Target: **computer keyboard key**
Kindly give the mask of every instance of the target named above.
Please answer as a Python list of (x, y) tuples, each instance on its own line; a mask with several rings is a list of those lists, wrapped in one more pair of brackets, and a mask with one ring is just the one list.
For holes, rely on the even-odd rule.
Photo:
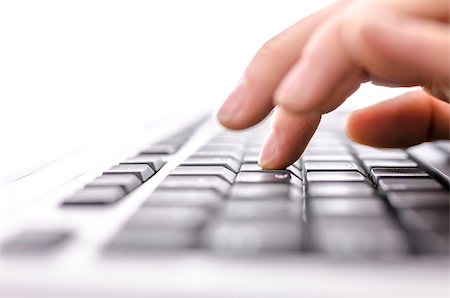
[(363, 165), (367, 172), (369, 172), (373, 168), (414, 168), (418, 167), (417, 163), (409, 159), (397, 160), (384, 160), (380, 159), (378, 160), (364, 160), (362, 161)]
[(186, 207), (153, 206), (155, 207), (142, 208), (135, 213), (128, 222), (125, 227), (125, 229), (130, 230), (161, 229), (179, 229), (198, 230), (205, 224), (208, 219), (208, 213), (204, 208)]
[(159, 186), (159, 189), (177, 189), (181, 188), (186, 189), (210, 189), (214, 190), (220, 194), (225, 195), (228, 191), (230, 187), (230, 184), (221, 178), (213, 176), (168, 176), (163, 180)]
[(423, 143), (412, 147), (407, 150), (410, 155), (419, 165), (425, 169), (437, 179), (446, 185), (448, 189), (450, 182), (450, 155), (440, 147), (436, 146), (433, 141), (433, 143)]
[(243, 162), (246, 163), (253, 163), (257, 164), (259, 160), (259, 155), (257, 154), (245, 154), (243, 158)]
[(450, 141), (446, 140), (438, 140), (440, 141), (436, 141), (432, 144), (441, 150), (449, 155), (450, 155)]
[(121, 163), (122, 164), (145, 164), (151, 167), (153, 171), (157, 172), (158, 171), (160, 170), (165, 163), (160, 157), (153, 155), (147, 154), (143, 154), (128, 159)]
[(196, 190), (188, 189), (158, 189), (151, 194), (149, 198), (145, 202), (143, 207), (164, 206), (196, 207), (211, 208), (215, 208), (219, 206), (222, 202), (222, 196), (213, 190), (209, 189), (194, 189)]
[(349, 150), (345, 147), (344, 146), (334, 147), (317, 147), (319, 146), (314, 147), (310, 147), (308, 146), (305, 150), (305, 152), (301, 155), (304, 156), (310, 156), (310, 155), (314, 156), (321, 155), (325, 156), (330, 155), (343, 155), (347, 156), (349, 154)]
[(151, 253), (158, 252), (164, 253), (177, 252), (195, 248), (199, 245), (199, 239), (198, 232), (189, 230), (183, 230), (177, 229), (173, 230), (167, 229), (148, 229), (146, 230), (123, 230), (116, 236), (107, 248), (107, 253), (120, 254)]
[(224, 254), (249, 255), (253, 255), (262, 253), (293, 252), (300, 251), (302, 244), (302, 223), (298, 220), (288, 220), (265, 220), (243, 221), (219, 221), (215, 223), (206, 230), (205, 235), (206, 246), (216, 252)]
[(362, 145), (353, 145), (355, 152), (359, 159), (364, 160), (371, 159), (394, 160), (409, 159), (408, 154), (404, 151), (400, 149), (379, 149)]
[(381, 178), (378, 182), (380, 187), (384, 192), (395, 191), (424, 191), (443, 190), (443, 186), (433, 179), (431, 178)]
[(235, 152), (241, 154), (244, 152), (244, 145), (242, 144), (237, 144), (227, 145), (223, 144), (219, 145), (209, 145), (207, 144), (199, 149), (198, 152), (209, 152), (213, 153), (218, 152)]
[(430, 177), (427, 173), (422, 170), (418, 168), (373, 168), (370, 172), (371, 177), (374, 181), (378, 181), (378, 179), (383, 178), (394, 178), (417, 177)]
[(224, 167), (220, 166), (179, 166), (173, 170), (170, 174), (172, 176), (216, 176), (221, 178), (231, 184), (235, 181), (236, 174), (230, 170)]
[(236, 183), (291, 183), (291, 173), (287, 170), (273, 170), (275, 171), (247, 172), (239, 172), (236, 178)]
[(132, 191), (142, 184), (142, 183), (135, 175), (131, 174), (111, 175), (105, 174), (94, 179), (93, 181), (86, 185), (86, 187), (92, 187), (115, 186), (120, 186), (128, 193)]
[(246, 137), (237, 133), (233, 133), (229, 134), (221, 134), (215, 137), (208, 142), (213, 144), (216, 143), (232, 143), (230, 144), (236, 143), (241, 144), (246, 141)]
[(124, 197), (126, 194), (125, 190), (120, 186), (95, 186), (85, 188), (77, 192), (72, 196), (63, 201), (63, 205), (107, 205), (115, 203)]
[(295, 218), (300, 219), (302, 214), (302, 205), (298, 202), (274, 200), (253, 201), (245, 200), (232, 200), (226, 203), (222, 211), (219, 215), (219, 217), (229, 220), (245, 220), (278, 219), (280, 220), (288, 218)]
[(241, 167), (240, 172), (258, 172), (263, 171), (261, 167), (256, 163), (243, 163)]
[(291, 167), (295, 167), (297, 169), (301, 171), (302, 169), (302, 164), (301, 159), (298, 159), (298, 160), (294, 162), (291, 166)]
[(236, 173), (238, 172), (241, 166), (240, 162), (239, 162), (232, 158), (228, 157), (219, 157), (205, 158), (195, 157), (191, 157), (181, 163), (182, 166), (222, 166)]
[(145, 164), (120, 164), (112, 167), (108, 170), (103, 173), (106, 174), (132, 174), (136, 176), (143, 182), (147, 181), (147, 180), (155, 174), (155, 171), (149, 166)]
[(291, 172), (291, 174), (292, 174), (301, 180), (302, 180), (303, 174), (302, 176), (302, 171), (300, 170), (296, 167), (292, 165), (288, 167), (287, 166), (287, 170)]
[(72, 237), (72, 231), (68, 230), (55, 229), (53, 230), (32, 230), (24, 231), (10, 239), (9, 239), (2, 245), (1, 250), (2, 253), (10, 254), (35, 253), (44, 253), (52, 251), (60, 247)]
[(360, 173), (356, 171), (312, 171), (306, 173), (306, 178), (308, 182), (340, 182), (338, 181), (347, 182), (353, 182), (357, 181), (362, 182), (366, 181), (366, 178)]
[(361, 173), (364, 173), (363, 169), (357, 164), (355, 162), (333, 161), (306, 161), (308, 162), (304, 162), (303, 167), (306, 172), (313, 171), (357, 171)]
[(320, 162), (327, 161), (338, 161), (349, 162), (353, 162), (356, 160), (355, 159), (352, 155), (348, 154), (339, 154), (341, 155), (333, 154), (322, 155), (316, 154), (311, 154), (311, 153), (306, 155), (302, 155), (302, 159), (304, 162), (315, 161), (322, 161)]
[(404, 255), (410, 252), (409, 244), (403, 233), (400, 229), (385, 227), (383, 225), (370, 227), (372, 226), (363, 223), (367, 220), (363, 218), (359, 220), (351, 220), (346, 224), (340, 224), (333, 221), (323, 220), (315, 221), (312, 225), (311, 241), (313, 250), (321, 252), (331, 256), (342, 257), (385, 257), (395, 255)]
[(450, 251), (449, 247), (450, 243), (449, 234), (447, 233), (437, 233), (430, 231), (423, 232), (415, 232), (411, 233), (411, 238), (413, 239), (415, 251), (420, 254), (441, 255), (448, 256)]
[(238, 152), (228, 151), (220, 151), (210, 152), (198, 151), (194, 153), (191, 157), (196, 158), (232, 158), (237, 161), (240, 162), (242, 159), (243, 154)]
[(167, 154), (167, 155), (176, 153), (182, 145), (178, 144), (172, 143), (167, 143), (165, 144), (155, 144), (141, 151), (141, 154)]
[(441, 191), (390, 191), (385, 194), (391, 206), (397, 209), (418, 208), (432, 208), (436, 209), (443, 208), (448, 208), (450, 204), (450, 200), (449, 193), (443, 190)]
[(237, 183), (232, 186), (229, 197), (230, 200), (268, 200), (266, 199), (275, 200), (297, 200), (295, 201), (302, 200), (301, 189), (288, 184), (278, 184), (272, 183), (268, 184), (250, 183)]
[(312, 182), (307, 184), (306, 192), (308, 197), (370, 197), (375, 194), (375, 190), (370, 184), (362, 182)]
[(374, 216), (387, 216), (388, 214), (387, 209), (384, 203), (380, 198), (373, 197), (371, 198), (323, 198), (319, 200), (311, 200), (308, 205), (310, 213), (312, 217), (325, 217), (329, 216), (344, 217), (363, 217)]
[(443, 209), (435, 209), (431, 210), (427, 209), (409, 209), (403, 210), (399, 212), (399, 218), (402, 223), (407, 230), (418, 231), (432, 231), (445, 233), (449, 233), (449, 208)]
[[(277, 172), (280, 170), (264, 170), (256, 163), (243, 163), (241, 167), (240, 172)], [(301, 173), (299, 169), (293, 166), (289, 166), (286, 170), (295, 175), (296, 177), (301, 178)]]

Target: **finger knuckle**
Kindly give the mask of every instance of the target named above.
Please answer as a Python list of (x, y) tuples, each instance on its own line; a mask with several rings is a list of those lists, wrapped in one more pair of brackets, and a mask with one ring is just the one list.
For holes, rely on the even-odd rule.
[(267, 41), (262, 45), (257, 54), (257, 56), (258, 56), (264, 59), (276, 59), (277, 57), (281, 57), (285, 51), (286, 45), (286, 39), (283, 34), (278, 34)]

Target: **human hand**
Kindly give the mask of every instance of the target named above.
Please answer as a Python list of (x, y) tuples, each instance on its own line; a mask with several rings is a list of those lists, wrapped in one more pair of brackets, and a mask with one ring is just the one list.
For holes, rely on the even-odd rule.
[(302, 153), (320, 121), (321, 115), (335, 109), (349, 96), (358, 89), (361, 83), (370, 81), (375, 84), (390, 86), (422, 86), (423, 90), (413, 91), (392, 99), (350, 114), (347, 124), (347, 134), (352, 140), (365, 144), (380, 147), (404, 147), (432, 140), (449, 138), (450, 128), (450, 47), (449, 0), (347, 0), (337, 2), (297, 23), (265, 43), (255, 56), (246, 70), (238, 86), (227, 99), (218, 113), (218, 119), (226, 127), (233, 129), (247, 128), (261, 121), (276, 105), (271, 131), (263, 147), (259, 164), (266, 169), (284, 168), (296, 160)]

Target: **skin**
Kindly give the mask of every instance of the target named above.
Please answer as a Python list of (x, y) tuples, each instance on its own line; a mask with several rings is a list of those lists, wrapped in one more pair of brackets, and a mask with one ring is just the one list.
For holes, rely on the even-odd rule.
[(450, 28), (449, 21), (450, 3), (446, 0), (347, 0), (338, 2), (300, 21), (266, 42), (251, 61), (236, 89), (229, 96), (217, 114), (220, 123), (229, 129), (243, 129), (254, 125), (265, 118), (272, 109), (276, 107), (270, 132), (263, 147), (259, 163), (265, 169), (284, 168), (299, 158), (316, 129), (322, 115), (335, 109), (359, 88), (360, 84), (369, 81), (379, 85), (404, 87), (421, 86), (422, 90), (413, 91), (350, 114), (347, 124), (347, 135), (356, 142), (378, 147), (404, 147), (427, 141), (450, 138), (450, 111), (449, 107), (450, 87)]

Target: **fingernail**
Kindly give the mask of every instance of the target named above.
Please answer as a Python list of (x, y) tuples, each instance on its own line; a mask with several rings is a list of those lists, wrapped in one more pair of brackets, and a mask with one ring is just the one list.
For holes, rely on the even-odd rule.
[(291, 70), (288, 74), (282, 81), (276, 91), (274, 95), (275, 103), (280, 105), (284, 105), (288, 107), (295, 107), (294, 109), (296, 110), (301, 108), (303, 102), (307, 101), (309, 96), (309, 91), (311, 87), (312, 74), (306, 61), (302, 61), (302, 62)]
[(246, 92), (246, 86), (245, 77), (239, 81), (238, 85), (232, 93), (231, 93), (217, 113), (217, 118), (222, 122), (227, 122), (231, 121), (235, 117), (237, 112), (242, 105), (247, 95)]
[(274, 130), (272, 130), (266, 140), (263, 146), (263, 149), (260, 155), (258, 163), (262, 168), (264, 168), (270, 165), (275, 157), (276, 152), (278, 147), (278, 142), (276, 134)]

